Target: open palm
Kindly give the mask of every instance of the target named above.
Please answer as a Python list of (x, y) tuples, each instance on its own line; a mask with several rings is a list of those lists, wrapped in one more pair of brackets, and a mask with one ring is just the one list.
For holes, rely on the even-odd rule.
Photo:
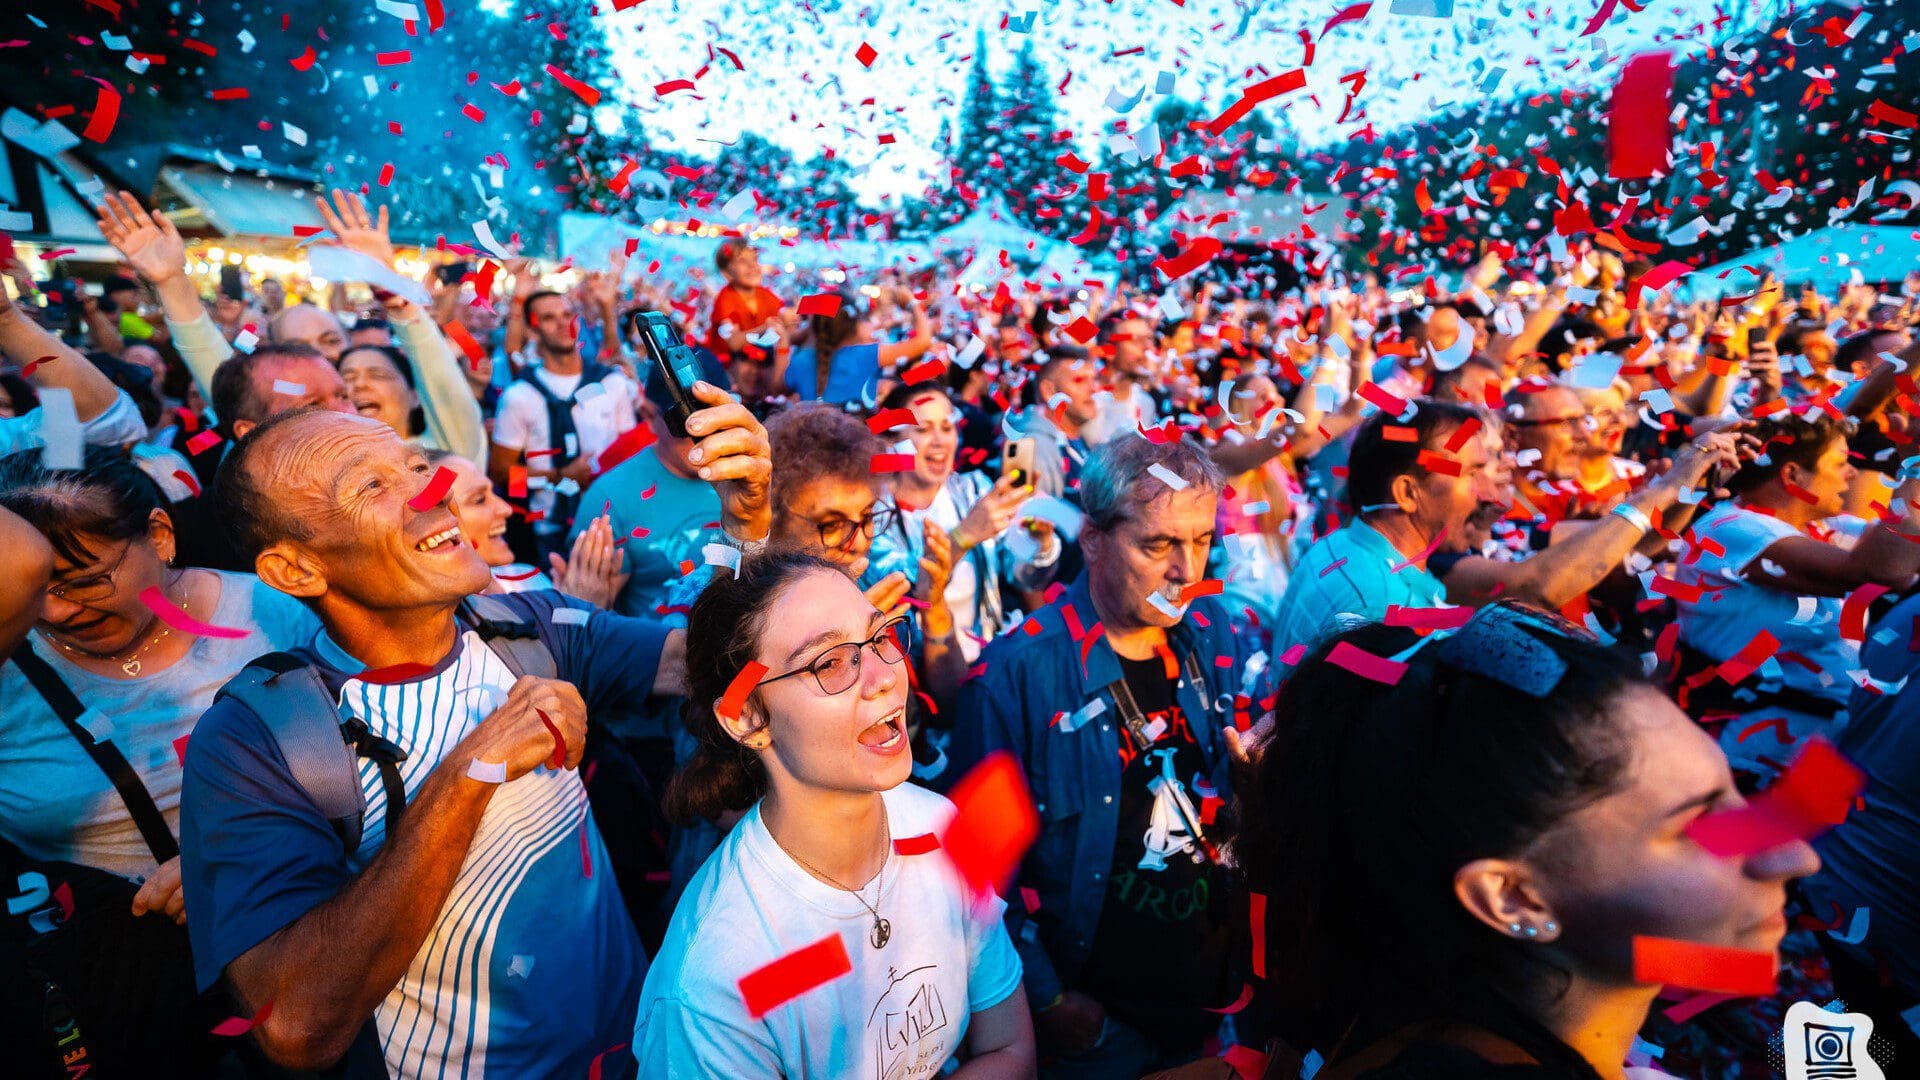
[(365, 202), (356, 194), (336, 189), (332, 191), (333, 202), (332, 206), (323, 198), (315, 198), (315, 204), (326, 225), (345, 247), (378, 260), (383, 265), (391, 269), (396, 257), (389, 236), (389, 213), (386, 206), (379, 207), (376, 217), (369, 215)]
[(184, 272), (186, 255), (184, 240), (171, 220), (157, 210), (145, 210), (133, 194), (123, 191), (117, 195), (108, 194), (98, 212), (97, 224), (102, 235), (145, 281), (156, 285)]

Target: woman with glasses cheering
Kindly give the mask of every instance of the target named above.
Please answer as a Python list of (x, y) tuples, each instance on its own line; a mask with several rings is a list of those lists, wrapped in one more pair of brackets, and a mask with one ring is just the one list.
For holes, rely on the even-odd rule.
[[(131, 916), (185, 922), (177, 843), (183, 743), (217, 691), (251, 659), (309, 639), (318, 624), (300, 603), (246, 575), (175, 567), (175, 532), (162, 494), (144, 473), (124, 458), (104, 458), (79, 471), (49, 471), (36, 450), (0, 460), (0, 506), (43, 534), (53, 553), (52, 580), (38, 601), (38, 619), (26, 640), (0, 668), (0, 865), (15, 864), (1, 875), (11, 886), (21, 868), (43, 873), (49, 882), (67, 881), (83, 909), (95, 902), (118, 909), (76, 922), (93, 930)], [(96, 1038), (127, 1034), (90, 1006), (106, 986), (63, 985)], [(182, 628), (194, 622), (232, 630), (239, 636), (202, 635)], [(177, 973), (178, 994), (193, 1000), (191, 976), (183, 965)], [(128, 1053), (160, 1053), (156, 1043), (145, 1043)], [(185, 931), (179, 931), (179, 957), (185, 959)]]
[[(737, 578), (720, 574), (689, 613), (687, 728), (700, 748), (666, 795), (668, 814), (683, 821), (747, 811), (690, 882), (646, 979), (633, 1041), (642, 1076), (936, 1076), (949, 1058), (962, 1057), (956, 1077), (1031, 1076), (1036, 1054), (1016, 957), (1002, 919), (1005, 903), (992, 896), (977, 904), (934, 841), (954, 814), (946, 799), (911, 785), (906, 714), (908, 691), (901, 623), (874, 607), (833, 563), (790, 550), (747, 560)], [(850, 971), (794, 996), (751, 994), (740, 981), (770, 964), (810, 967), (799, 957), (844, 952)]]

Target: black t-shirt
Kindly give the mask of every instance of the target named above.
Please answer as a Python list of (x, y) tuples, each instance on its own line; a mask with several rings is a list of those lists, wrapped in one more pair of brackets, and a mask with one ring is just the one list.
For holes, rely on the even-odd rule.
[(1194, 832), (1196, 826), (1216, 848), (1220, 840), (1202, 823), (1206, 764), (1161, 658), (1139, 661), (1120, 659), (1127, 685), (1145, 721), (1146, 749), (1122, 731), (1122, 772), (1118, 837), (1102, 914), (1079, 989), (1100, 1001), (1112, 1018), (1137, 1029), (1169, 1052), (1195, 1048), (1218, 1027), (1219, 1015), (1205, 1011), (1205, 1006), (1225, 1007), (1241, 990), (1233, 965), (1237, 935), (1244, 923), (1245, 904), (1230, 890), (1230, 878)]

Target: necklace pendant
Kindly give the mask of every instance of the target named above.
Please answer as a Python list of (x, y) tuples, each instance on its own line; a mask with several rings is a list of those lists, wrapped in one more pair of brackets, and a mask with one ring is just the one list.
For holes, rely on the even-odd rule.
[(870, 940), (874, 948), (879, 949), (884, 948), (890, 940), (891, 934), (891, 924), (886, 918), (876, 916), (873, 926)]
[(138, 676), (142, 669), (142, 665), (139, 659), (136, 658), (125, 661), (121, 665), (123, 672), (130, 677)]

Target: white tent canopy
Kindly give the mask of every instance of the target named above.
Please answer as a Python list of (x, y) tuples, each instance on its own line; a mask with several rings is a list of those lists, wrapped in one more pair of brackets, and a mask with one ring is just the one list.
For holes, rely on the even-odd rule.
[(929, 241), (933, 251), (942, 254), (958, 254), (970, 249), (977, 255), (997, 256), (998, 251), (1005, 250), (1012, 257), (1017, 257), (1023, 252), (1044, 252), (1055, 241), (1020, 224), (1007, 207), (1003, 196), (996, 193), (981, 203), (961, 221), (934, 234)]
[(1897, 283), (1909, 274), (1920, 270), (1920, 240), (1913, 226), (1878, 226), (1838, 225), (1818, 230), (1693, 272), (1676, 284), (1676, 291), (1689, 296), (1739, 295), (1752, 292), (1759, 281), (1745, 266), (1771, 273), (1788, 286), (1810, 285), (1827, 294), (1848, 283)]

